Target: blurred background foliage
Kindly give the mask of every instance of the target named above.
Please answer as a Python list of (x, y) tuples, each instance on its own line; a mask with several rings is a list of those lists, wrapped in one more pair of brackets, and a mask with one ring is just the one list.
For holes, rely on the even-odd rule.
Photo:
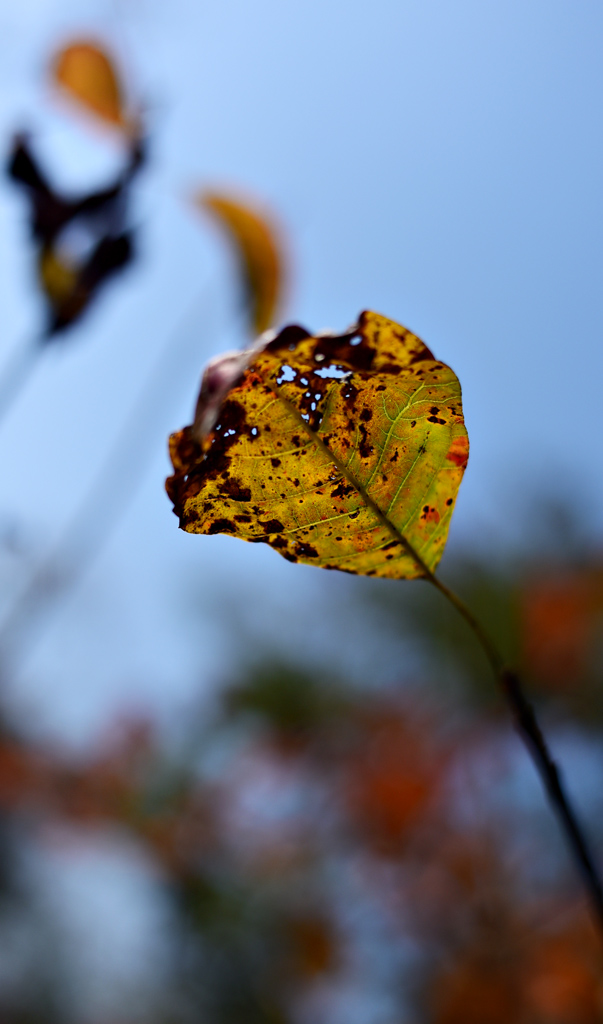
[[(348, 605), (313, 609), (320, 616), (344, 614), (383, 671), (383, 681), (340, 674), (336, 649), (316, 663), (246, 646), (239, 668), (221, 687), (211, 707), (190, 708), (175, 733), (163, 734), (151, 720), (123, 720), (91, 752), (79, 756), (28, 741), (7, 726), (0, 748), (0, 799), (3, 814), (2, 913), (3, 949), (12, 949), (10, 971), (5, 960), (0, 996), (5, 1020), (101, 1019), (96, 1005), (74, 1009), (72, 937), (52, 921), (26, 866), (58, 842), (70, 849), (107, 841), (135, 853), (149, 886), (144, 898), (162, 907), (160, 971), (141, 975), (120, 1009), (102, 1020), (249, 1022), (414, 1021), (435, 1024), (591, 1024), (601, 1019), (603, 993), (599, 943), (560, 836), (502, 705), (470, 641), (425, 588), (418, 601), (408, 588), (367, 586), (361, 593), (348, 582)], [(529, 563), (512, 552), (497, 569), (460, 555), (447, 567), (522, 666), (558, 754), (577, 747), (588, 763), (589, 785), (575, 796), (600, 849), (603, 708), (599, 699), (602, 681), (601, 561), (560, 563), (545, 551)], [(193, 598), (189, 614), (202, 613)], [(127, 893), (120, 914), (129, 916)]]
[[(5, 1024), (187, 1024), (592, 1024), (603, 1019), (602, 953), (564, 845), (477, 645), (455, 613), (426, 585), (334, 578), (312, 587), (300, 570), (299, 595), (259, 578), (251, 595), (233, 576), (177, 580), (176, 615), (197, 655), (195, 694), (162, 719), (150, 707), (124, 711), (80, 746), (37, 732), (15, 697), (21, 663), (116, 526), (145, 466), (157, 406), (180, 351), (170, 337), (105, 460), (90, 472), (88, 487), (50, 554), (34, 547), (19, 559), (20, 589), (5, 572), (0, 669), (5, 688), (0, 709), (0, 1019)], [(553, 501), (538, 495), (527, 538), (452, 545), (441, 570), (481, 617), (511, 662), (521, 669), (560, 761), (571, 761), (570, 787), (598, 852), (602, 849), (603, 705), (603, 556), (578, 503), (566, 487)], [(4, 367), (0, 392), (8, 407), (54, 333), (86, 325), (90, 305), (109, 302), (104, 279), (132, 273), (139, 257), (129, 191), (155, 158), (152, 117), (142, 102), (131, 103), (115, 62), (97, 39), (70, 39), (47, 60), (52, 84), (67, 91), (86, 117), (105, 123), (127, 167), (104, 188), (75, 197), (55, 192), (33, 137), (5, 143), (9, 175), (26, 190), (36, 288), (51, 317), (43, 342)], [(223, 229), (234, 254), (230, 316), (246, 335), (275, 323), (284, 302), (290, 240), (264, 204), (211, 188), (188, 201), (192, 220), (202, 204)], [(228, 667), (214, 673), (197, 632), (202, 621), (229, 656)], [(21, 535), (6, 530), (2, 553), (7, 565)], [(167, 692), (181, 693), (178, 666), (162, 681)], [(27, 453), (34, 474), (39, 450)]]

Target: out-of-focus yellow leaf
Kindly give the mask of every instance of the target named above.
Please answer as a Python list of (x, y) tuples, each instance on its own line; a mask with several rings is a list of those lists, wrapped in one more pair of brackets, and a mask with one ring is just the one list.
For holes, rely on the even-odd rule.
[[(468, 439), (463, 420), (460, 383), (450, 368), (434, 357), (419, 338), (382, 315), (368, 312), (347, 334), (311, 337), (302, 328), (286, 327), (273, 341), (260, 341), (243, 353), (232, 353), (213, 361), (206, 370), (194, 425), (172, 436), (171, 451), (175, 471), (167, 486), (183, 530), (205, 534), (224, 533), (251, 541), (266, 542), (290, 561), (378, 577), (415, 578), (435, 569), (443, 551), (458, 489), (468, 458)], [(421, 566), (409, 551), (408, 543), (423, 562)]]
[(47, 248), (42, 251), (39, 263), (40, 278), (44, 291), (53, 305), (57, 306), (65, 302), (75, 289), (77, 281), (77, 269), (60, 259), (53, 250)]
[(100, 118), (116, 126), (125, 127), (122, 90), (116, 70), (110, 58), (97, 44), (86, 41), (78, 41), (65, 47), (57, 54), (53, 63), (53, 75), (57, 83), (77, 101)]
[(247, 205), (215, 192), (206, 192), (199, 197), (199, 201), (206, 210), (210, 212), (227, 231), (239, 257), (249, 310), (251, 333), (256, 336), (274, 325), (281, 297), (283, 273), (283, 259), (274, 228), (265, 217)]

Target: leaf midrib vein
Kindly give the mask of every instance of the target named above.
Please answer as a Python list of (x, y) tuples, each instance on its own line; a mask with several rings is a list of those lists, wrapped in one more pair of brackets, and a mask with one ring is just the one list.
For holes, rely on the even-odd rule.
[(424, 381), (411, 396), (406, 404), (391, 422), (391, 425), (386, 435), (379, 457), (378, 461), (370, 477), (365, 486), (367, 489), (371, 484), (381, 465), (385, 456), (385, 451), (395, 428), (399, 423), (402, 417), (417, 401), (417, 395), (426, 387)]
[[(401, 531), (390, 520), (368, 493), (366, 489), (356, 478), (347, 465), (338, 458), (328, 447), (319, 435), (306, 422), (294, 404), (277, 390), (278, 385), (272, 384), (271, 386), (275, 394), (292, 414), (300, 426), (314, 440), (317, 445), (339, 470), (348, 481), (356, 490), (362, 499), (365, 505), (369, 507), (394, 538), (398, 541), (421, 570), (425, 576), (431, 579), (435, 579), (434, 575), (428, 566)], [(350, 515), (347, 511), (344, 515)]]

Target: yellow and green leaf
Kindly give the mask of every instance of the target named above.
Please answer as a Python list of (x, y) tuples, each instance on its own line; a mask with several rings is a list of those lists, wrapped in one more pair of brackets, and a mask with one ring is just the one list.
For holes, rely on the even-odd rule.
[(443, 552), (458, 489), (468, 458), (468, 439), (463, 420), (460, 383), (451, 369), (436, 358), (418, 337), (377, 313), (365, 312), (349, 333), (311, 336), (300, 327), (288, 327), (272, 340), (254, 344), (247, 352), (224, 356), (225, 372), (220, 380), (220, 361), (215, 359), (207, 370), (194, 424), (172, 436), (170, 443), (174, 472), (167, 485), (183, 530), (206, 534), (224, 533), (253, 542), (265, 542), (289, 560), (364, 575), (394, 578), (416, 578), (434, 570)]

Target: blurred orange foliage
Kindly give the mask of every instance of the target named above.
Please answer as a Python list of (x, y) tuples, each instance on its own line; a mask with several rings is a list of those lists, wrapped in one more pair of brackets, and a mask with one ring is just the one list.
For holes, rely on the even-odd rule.
[[(546, 884), (534, 886), (534, 861), (540, 840), (537, 828), (528, 847), (518, 849), (513, 805), (484, 807), (477, 783), (485, 772), (493, 785), (506, 777), (506, 757), (493, 754), (498, 718), (462, 720), (454, 727), (432, 711), (409, 706), (392, 696), (373, 694), (369, 707), (363, 694), (323, 689), (300, 672), (277, 667), (227, 691), (215, 719), (207, 724), (188, 760), (170, 761), (153, 727), (142, 721), (120, 723), (97, 750), (80, 762), (8, 736), (0, 744), (0, 808), (43, 841), (49, 823), (68, 823), (71, 830), (109, 827), (135, 839), (154, 862), (187, 948), (195, 949), (190, 977), (185, 970), (176, 987), (199, 1009), (210, 992), (216, 1024), (243, 1019), (259, 1024), (294, 1024), (299, 1000), (319, 1000), (327, 989), (358, 984), (354, 964), (367, 955), (366, 984), (386, 984), (373, 980), (371, 959), (386, 965), (396, 947), (413, 951), (406, 961), (401, 955), (391, 996), (402, 1020), (409, 1007), (417, 1024), (591, 1024), (603, 1020), (601, 957), (583, 907), (572, 899), (561, 859)], [(205, 773), (201, 754), (218, 750), (221, 770)], [(459, 763), (472, 768), (459, 779)]]
[(399, 852), (406, 831), (425, 815), (428, 807), (437, 797), (439, 784), (447, 762), (441, 751), (435, 751), (429, 741), (429, 732), (418, 723), (390, 713), (365, 715), (363, 742), (346, 767), (345, 779), (346, 799), (349, 807), (364, 835), (384, 852)]
[(593, 655), (593, 643), (603, 610), (603, 569), (578, 570), (537, 578), (527, 584), (522, 594), (522, 623), (524, 660), (528, 672), (539, 684), (557, 690), (575, 687), (588, 671)]

